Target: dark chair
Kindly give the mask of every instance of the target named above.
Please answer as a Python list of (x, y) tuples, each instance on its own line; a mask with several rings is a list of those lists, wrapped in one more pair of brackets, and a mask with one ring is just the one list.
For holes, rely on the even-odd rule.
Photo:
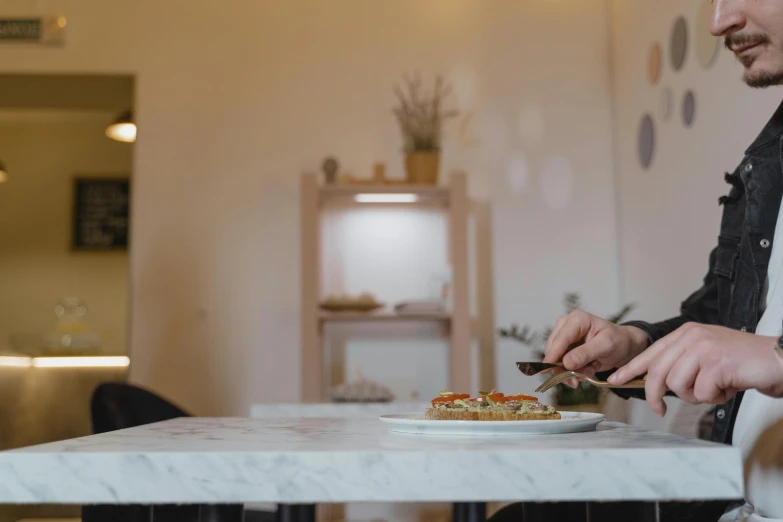
[(156, 395), (139, 387), (122, 383), (106, 383), (98, 386), (93, 394), (91, 404), (91, 413), (93, 432), (97, 434), (154, 423), (177, 418), (192, 416), (185, 411)]
[[(153, 393), (139, 387), (123, 383), (105, 383), (98, 386), (93, 394), (91, 402), (91, 416), (93, 432), (97, 434), (159, 422), (192, 415)], [(124, 506), (84, 506), (82, 514), (82, 522), (133, 522), (149, 520), (149, 515), (142, 507)], [(208, 516), (204, 514), (194, 516), (190, 511), (198, 508), (194, 506), (162, 506), (155, 509), (160, 511), (160, 515), (156, 515), (155, 520), (162, 518), (166, 520), (221, 520), (220, 512), (227, 513), (230, 519), (234, 519), (233, 511), (242, 511), (241, 506), (223, 506)], [(244, 522), (273, 522), (278, 518), (276, 512), (244, 511)]]

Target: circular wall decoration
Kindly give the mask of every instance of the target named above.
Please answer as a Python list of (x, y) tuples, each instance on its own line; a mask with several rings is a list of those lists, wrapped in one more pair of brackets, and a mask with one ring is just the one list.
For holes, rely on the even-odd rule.
[(674, 70), (678, 71), (683, 67), (687, 53), (688, 38), (687, 25), (686, 21), (683, 17), (679, 17), (675, 22), (672, 30), (670, 42), (670, 54), (671, 64)]
[(527, 182), (529, 169), (528, 164), (524, 156), (520, 152), (510, 161), (507, 174), (509, 187), (513, 193), (518, 194), (523, 190)]
[(696, 105), (695, 95), (694, 95), (693, 91), (687, 91), (683, 99), (682, 108), (682, 114), (683, 122), (686, 127), (691, 127), (695, 119)]
[(647, 78), (649, 83), (653, 85), (659, 81), (661, 73), (661, 62), (662, 52), (659, 44), (655, 43), (650, 49), (648, 57), (647, 68)]
[(720, 45), (720, 39), (713, 36), (710, 32), (713, 6), (711, 0), (702, 0), (699, 10), (695, 37), (695, 42), (697, 58), (699, 62), (703, 67), (708, 68), (714, 64), (719, 53)]
[(655, 132), (653, 120), (651, 116), (648, 114), (642, 118), (638, 137), (638, 150), (639, 160), (642, 168), (647, 169), (651, 166), (655, 148)]
[(673, 97), (672, 89), (669, 87), (665, 87), (660, 91), (659, 100), (659, 116), (661, 120), (665, 122), (669, 120), (672, 111)]

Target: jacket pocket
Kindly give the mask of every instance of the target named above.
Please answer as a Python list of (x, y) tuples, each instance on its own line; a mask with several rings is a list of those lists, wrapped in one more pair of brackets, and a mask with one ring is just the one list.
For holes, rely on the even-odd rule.
[(735, 237), (720, 235), (712, 271), (715, 276), (717, 299), (718, 325), (729, 326), (728, 322), (729, 318), (729, 310), (732, 301), (737, 273), (739, 261), (739, 253), (740, 239)]
[(739, 257), (739, 252), (740, 238), (736, 238), (728, 236), (720, 235), (713, 272), (715, 275), (727, 278), (733, 281), (736, 274), (736, 270)]

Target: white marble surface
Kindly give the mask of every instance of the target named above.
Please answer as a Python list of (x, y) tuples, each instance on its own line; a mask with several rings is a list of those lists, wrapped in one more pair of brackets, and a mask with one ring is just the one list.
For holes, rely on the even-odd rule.
[(0, 503), (158, 503), (321, 502), (621, 500), (665, 500), (742, 498), (742, 471), (739, 453), (733, 448), (606, 422), (596, 432), (561, 435), (472, 438), (392, 434), (376, 419), (223, 419), (189, 418), (0, 453)]
[(394, 402), (383, 403), (310, 403), (266, 404), (260, 403), (251, 405), (250, 418), (370, 418), (374, 419), (381, 415), (405, 413), (423, 411), (431, 406), (430, 402)]

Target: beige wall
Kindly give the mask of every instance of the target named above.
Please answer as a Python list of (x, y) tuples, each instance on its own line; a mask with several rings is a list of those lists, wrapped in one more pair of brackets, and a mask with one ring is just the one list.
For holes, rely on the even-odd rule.
[[(250, 402), (298, 399), (298, 175), (332, 152), (355, 174), (370, 173), (374, 161), (386, 161), (390, 175), (402, 173), (399, 133), (390, 114), (392, 85), (405, 71), (440, 72), (453, 80), (464, 119), (451, 128), (444, 156), (445, 172), (456, 166), (469, 171), (472, 194), (492, 200), (495, 225), (496, 314), (500, 325), (518, 319), (539, 326), (559, 314), (561, 292), (579, 289), (595, 311), (607, 314), (617, 305), (609, 105), (607, 14), (604, 0), (571, 2), (450, 0), (371, 2), (365, 0), (225, 1), (3, 0), (0, 16), (55, 12), (68, 15), (68, 41), (64, 49), (0, 48), (0, 67), (6, 71), (135, 73), (139, 133), (134, 162), (134, 231), (131, 255), (132, 291), (132, 379), (150, 385), (200, 414), (246, 414)], [(520, 379), (512, 364), (522, 351), (512, 343), (498, 347), (499, 381), (517, 387)], [(574, 168), (572, 177), (551, 159), (562, 154)]]
[(0, 186), (0, 304), (0, 345), (10, 342), (12, 336), (24, 340), (23, 350), (28, 338), (50, 333), (55, 320), (54, 305), (62, 297), (79, 297), (88, 307), (88, 323), (102, 338), (104, 351), (108, 353), (126, 353), (128, 301), (128, 255), (124, 252), (100, 253), (72, 252), (73, 180), (77, 177), (129, 176), (131, 169), (131, 147), (107, 139), (102, 132), (116, 115), (109, 112), (0, 110), (0, 156), (8, 165), (10, 180)]

